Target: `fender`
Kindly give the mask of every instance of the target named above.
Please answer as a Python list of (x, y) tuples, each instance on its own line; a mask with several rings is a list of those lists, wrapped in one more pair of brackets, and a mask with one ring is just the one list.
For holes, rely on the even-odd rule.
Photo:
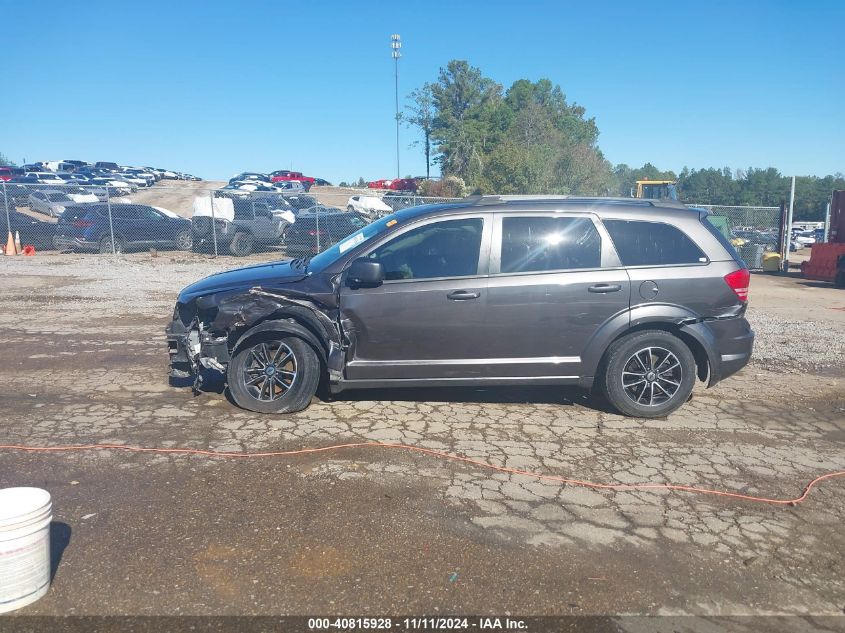
[(613, 341), (631, 329), (654, 324), (674, 325), (680, 332), (693, 338), (705, 350), (710, 368), (710, 379), (707, 386), (712, 386), (718, 379), (719, 357), (715, 354), (713, 338), (706, 327), (701, 326), (702, 317), (685, 308), (671, 304), (649, 303), (635, 306), (629, 310), (613, 316), (600, 327), (591, 338), (582, 355), (582, 374), (581, 385), (587, 387), (591, 386), (599, 365), (607, 349)]
[(329, 349), (326, 343), (322, 341), (308, 329), (292, 319), (278, 319), (272, 320), (264, 321), (244, 332), (238, 339), (232, 349), (233, 354), (239, 349), (246, 340), (257, 334), (265, 332), (272, 332), (292, 334), (306, 341), (314, 347), (324, 362), (326, 362)]

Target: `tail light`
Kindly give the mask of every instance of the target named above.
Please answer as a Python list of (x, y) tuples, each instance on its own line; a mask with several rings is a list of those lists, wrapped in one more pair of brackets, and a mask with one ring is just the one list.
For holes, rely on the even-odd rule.
[(748, 301), (748, 296), (750, 280), (750, 273), (747, 268), (743, 268), (730, 273), (724, 277), (724, 280), (727, 284), (734, 292), (741, 301)]
[(94, 226), (94, 222), (83, 220), (76, 220), (73, 224), (74, 228), (86, 229)]

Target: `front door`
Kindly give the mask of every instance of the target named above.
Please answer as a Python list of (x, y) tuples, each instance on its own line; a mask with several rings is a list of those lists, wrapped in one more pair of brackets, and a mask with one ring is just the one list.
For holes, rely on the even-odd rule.
[(491, 225), (489, 214), (470, 214), (451, 219), (433, 219), (412, 226), (370, 249), (363, 256), (383, 263), (387, 279), (379, 287), (354, 289), (344, 286), (341, 291), (341, 318), (349, 323), (354, 343), (349, 352), (346, 378), (352, 380), (377, 379), (465, 378), (481, 375), (486, 350), (482, 327), (485, 317), (488, 257)]

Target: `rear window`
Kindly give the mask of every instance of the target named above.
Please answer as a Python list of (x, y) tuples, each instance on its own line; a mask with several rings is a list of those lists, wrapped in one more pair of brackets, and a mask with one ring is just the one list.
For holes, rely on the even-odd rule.
[(624, 266), (664, 266), (707, 263), (708, 259), (699, 247), (684, 233), (672, 225), (656, 222), (619, 220), (603, 220)]
[(728, 238), (717, 225), (723, 226), (727, 226), (727, 223), (716, 220), (718, 216), (714, 216), (709, 214), (701, 217), (701, 222), (708, 230), (726, 250), (729, 255), (736, 260), (739, 261), (740, 259), (735, 248), (730, 242)]

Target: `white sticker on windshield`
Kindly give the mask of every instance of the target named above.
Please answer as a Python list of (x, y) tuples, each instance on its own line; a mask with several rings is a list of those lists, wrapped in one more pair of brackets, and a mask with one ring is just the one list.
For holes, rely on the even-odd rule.
[(363, 242), (365, 238), (364, 237), (363, 233), (358, 233), (353, 237), (339, 244), (339, 251), (341, 254), (352, 248), (357, 245)]

